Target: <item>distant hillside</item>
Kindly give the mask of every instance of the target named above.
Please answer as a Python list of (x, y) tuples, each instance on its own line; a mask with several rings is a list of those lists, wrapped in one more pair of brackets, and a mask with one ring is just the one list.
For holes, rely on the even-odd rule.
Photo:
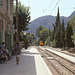
[[(54, 23), (55, 25), (56, 16), (53, 16), (50, 15), (46, 16), (40, 17), (32, 21), (30, 25), (28, 26), (29, 28), (30, 29), (26, 32), (35, 33), (37, 28), (37, 27), (41, 25), (42, 26), (48, 28), (50, 28), (52, 31), (53, 28), (52, 23)], [(75, 16), (75, 11), (68, 17), (61, 16), (60, 19), (60, 20), (64, 19), (65, 26), (65, 28), (67, 24), (70, 19), (74, 16)]]

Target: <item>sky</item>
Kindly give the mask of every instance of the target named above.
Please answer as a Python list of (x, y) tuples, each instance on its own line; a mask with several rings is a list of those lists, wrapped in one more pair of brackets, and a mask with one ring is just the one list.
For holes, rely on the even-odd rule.
[(57, 15), (58, 7), (59, 7), (60, 16), (64, 16), (67, 17), (71, 15), (74, 10), (75, 12), (75, 0), (18, 0), (22, 2), (20, 3), (23, 4), (25, 6), (29, 6), (30, 8), (30, 13), (31, 11), (30, 17), (31, 15), (31, 21), (32, 21), (37, 18), (42, 16), (51, 15), (56, 16)]

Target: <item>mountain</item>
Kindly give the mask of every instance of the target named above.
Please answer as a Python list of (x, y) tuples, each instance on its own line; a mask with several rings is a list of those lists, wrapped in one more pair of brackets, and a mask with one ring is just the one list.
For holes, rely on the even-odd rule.
[(75, 11), (67, 18), (69, 19), (73, 18), (75, 15)]
[[(53, 27), (52, 23), (55, 24), (56, 18), (56, 16), (48, 15), (47, 16), (43, 16), (36, 19), (32, 21), (31, 20), (31, 24), (29, 24), (28, 28), (29, 26), (29, 30), (26, 32), (29, 33), (27, 32), (32, 33), (36, 33), (37, 26), (38, 28), (40, 25), (44, 27), (49, 28), (50, 28), (52, 31)], [(64, 20), (65, 27), (66, 27), (69, 20), (74, 16), (75, 16), (75, 11), (68, 17), (60, 16), (61, 23), (63, 18)]]

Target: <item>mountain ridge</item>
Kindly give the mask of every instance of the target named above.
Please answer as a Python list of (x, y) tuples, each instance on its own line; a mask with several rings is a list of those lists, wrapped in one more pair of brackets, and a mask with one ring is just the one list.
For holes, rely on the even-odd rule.
[[(37, 27), (41, 26), (40, 25), (44, 27), (49, 28), (50, 28), (52, 31), (53, 27), (52, 23), (55, 24), (56, 18), (56, 16), (48, 15), (44, 16), (34, 19), (36, 20), (31, 21), (31, 24), (28, 25), (29, 30), (25, 31), (28, 33), (29, 32), (30, 33), (34, 33), (35, 35)], [(65, 27), (66, 27), (69, 20), (74, 16), (75, 16), (75, 10), (71, 15), (67, 17), (63, 16), (60, 16), (61, 23), (63, 18), (64, 20)]]

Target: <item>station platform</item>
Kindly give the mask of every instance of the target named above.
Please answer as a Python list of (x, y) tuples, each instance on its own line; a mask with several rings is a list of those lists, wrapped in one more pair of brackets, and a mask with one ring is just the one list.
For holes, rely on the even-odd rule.
[(16, 56), (13, 56), (13, 57), (8, 64), (2, 63), (4, 64), (0, 64), (0, 75), (52, 75), (52, 74), (48, 68), (44, 61), (35, 47), (31, 47), (27, 49), (22, 49), (22, 52), (20, 56), (20, 61), (19, 65), (16, 65)]
[(41, 47), (39, 48), (46, 49), (51, 52), (56, 54), (68, 60), (69, 61), (73, 62), (74, 64), (75, 62), (75, 57), (73, 56), (68, 55), (54, 50), (47, 48), (43, 48)]

